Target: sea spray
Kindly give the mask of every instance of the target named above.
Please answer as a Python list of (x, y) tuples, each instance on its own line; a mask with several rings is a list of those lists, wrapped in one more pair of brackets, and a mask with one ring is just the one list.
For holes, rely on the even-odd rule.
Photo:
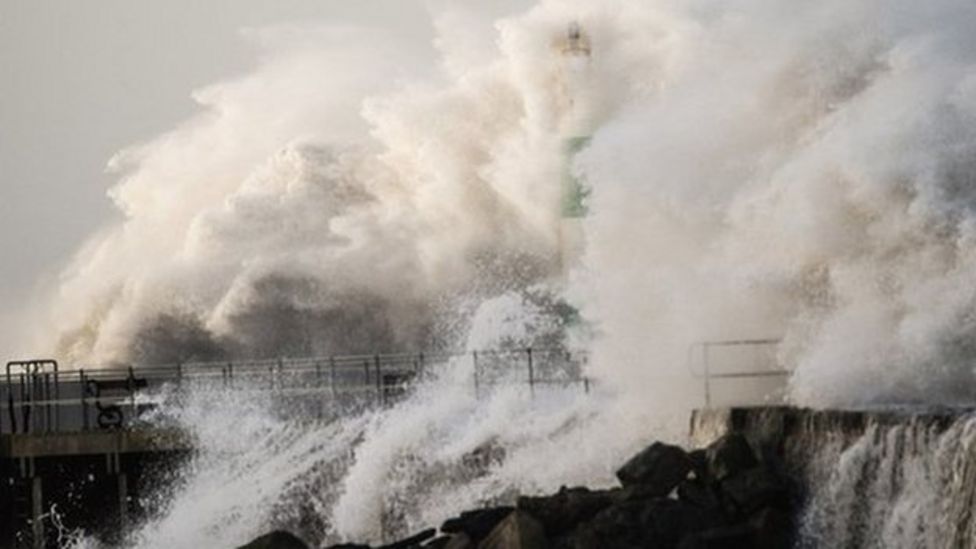
[[(328, 29), (268, 41), (267, 59), (251, 74), (197, 93), (204, 112), (170, 133), (118, 156), (123, 179), (111, 194), (127, 217), (92, 240), (67, 272), (55, 304), (62, 356), (87, 362), (151, 361), (165, 350), (179, 359), (371, 352), (428, 347), (463, 348), (480, 303), (542, 284), (577, 308), (595, 335), (589, 369), (601, 388), (589, 397), (531, 411), (516, 384), (476, 400), (469, 384), (445, 385), (444, 394), (419, 392), (401, 408), (362, 417), (358, 428), (336, 425), (292, 435), (306, 464), (287, 465), (290, 443), (272, 446), (293, 483), (319, 459), (343, 469), (316, 507), (324, 536), (382, 538), (383, 498), (399, 498), (416, 484), (378, 481), (392, 469), (400, 479), (421, 478), (419, 464), (449, 462), (491, 440), (506, 453), (487, 475), (448, 484), (406, 506), (395, 522), (409, 528), (474, 503), (535, 486), (606, 480), (616, 461), (651, 437), (678, 437), (700, 392), (687, 375), (687, 348), (703, 340), (782, 337), (779, 360), (792, 369), (791, 398), (812, 406), (961, 401), (971, 397), (976, 261), (973, 179), (976, 144), (976, 9), (970, 1), (830, 1), (800, 6), (769, 0), (663, 2), (552, 0), (496, 22), (497, 36), (466, 64), (447, 50), (444, 74), (397, 72), (413, 65), (394, 45)], [(256, 510), (233, 514), (236, 496), (213, 486), (213, 516), (230, 517), (228, 530), (202, 522), (179, 533), (226, 545), (274, 522), (268, 509), (286, 489), (274, 471), (256, 468), (271, 483), (248, 495)], [(567, 163), (589, 189), (582, 268), (561, 273), (558, 204)], [(593, 44), (583, 91), (555, 45), (574, 21)], [(571, 159), (564, 153), (583, 100), (589, 144)], [(309, 441), (357, 432), (341, 460)], [(189, 512), (194, 502), (176, 495), (171, 516)], [(282, 464), (252, 444), (255, 463)], [(163, 515), (159, 532), (181, 530)], [(898, 513), (921, 512), (909, 504)]]
[[(598, 459), (583, 459), (589, 452), (581, 435), (596, 415), (589, 396), (580, 385), (540, 386), (531, 394), (527, 383), (483, 387), (479, 395), (474, 393), (470, 358), (465, 357), (439, 367), (403, 401), (392, 407), (339, 415), (329, 422), (295, 417), (276, 406), (272, 396), (243, 384), (235, 388), (200, 386), (171, 394), (147, 422), (182, 429), (194, 443), (194, 455), (178, 469), (177, 482), (150, 495), (158, 511), (125, 533), (126, 545), (141, 548), (184, 546), (230, 546), (244, 542), (270, 528), (286, 528), (317, 544), (352, 539), (380, 542), (441, 522), (462, 508), (507, 501), (518, 494), (554, 489), (573, 481), (581, 471), (576, 466), (588, 461), (596, 467), (583, 473), (609, 481), (612, 473), (599, 467), (608, 449), (599, 450)], [(542, 452), (538, 441), (544, 439), (549, 450)]]

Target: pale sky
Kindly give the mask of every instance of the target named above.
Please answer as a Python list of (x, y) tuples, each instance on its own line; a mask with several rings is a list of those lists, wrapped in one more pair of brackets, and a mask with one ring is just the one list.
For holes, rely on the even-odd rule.
[(425, 0), (0, 0), (0, 252), (0, 331), (6, 331), (12, 316), (30, 305), (37, 285), (52, 283), (75, 250), (89, 235), (118, 215), (106, 195), (114, 176), (105, 172), (106, 161), (117, 151), (168, 130), (198, 109), (190, 97), (192, 90), (248, 70), (255, 62), (255, 53), (239, 30), (285, 23), (348, 23), (382, 27), (429, 45), (433, 32)]

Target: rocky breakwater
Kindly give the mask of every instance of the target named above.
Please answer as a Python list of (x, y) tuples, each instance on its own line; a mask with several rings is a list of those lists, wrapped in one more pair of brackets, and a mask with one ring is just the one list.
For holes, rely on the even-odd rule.
[[(446, 521), (438, 530), (433, 528), (385, 546), (381, 549), (543, 549), (632, 549), (652, 547), (656, 549), (778, 549), (792, 546), (796, 498), (791, 485), (774, 459), (763, 458), (743, 435), (732, 433), (722, 436), (704, 448), (688, 452), (679, 447), (655, 442), (633, 457), (616, 472), (621, 486), (604, 490), (593, 490), (583, 487), (563, 488), (553, 495), (520, 497), (514, 506), (472, 510)], [(240, 549), (300, 549), (298, 540), (285, 533), (273, 533), (258, 539)], [(343, 544), (330, 549), (374, 549), (367, 545)]]

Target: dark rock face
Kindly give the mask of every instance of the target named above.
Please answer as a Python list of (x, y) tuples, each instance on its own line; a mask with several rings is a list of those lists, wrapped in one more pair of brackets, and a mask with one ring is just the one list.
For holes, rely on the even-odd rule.
[(759, 464), (755, 454), (744, 436), (734, 433), (722, 437), (714, 442), (705, 450), (705, 454), (708, 470), (712, 477), (719, 481), (755, 467)]
[(674, 446), (653, 444), (630, 461), (617, 473), (625, 488), (611, 491), (591, 492), (584, 489), (562, 490), (554, 496), (539, 498), (521, 498), (518, 507), (537, 517), (554, 540), (553, 547), (569, 549), (627, 548), (650, 547), (663, 549), (736, 548), (788, 549), (791, 545), (793, 530), (790, 495), (785, 481), (761, 463), (745, 439), (737, 435), (727, 435), (710, 446), (706, 451), (689, 454)]
[(301, 540), (295, 536), (287, 532), (281, 531), (274, 531), (257, 538), (244, 546), (241, 546), (237, 549), (309, 549), (307, 545)]
[(422, 543), (435, 537), (437, 533), (437, 529), (431, 528), (399, 541), (383, 546), (378, 549), (411, 549), (416, 547), (420, 547)]
[(747, 515), (769, 506), (782, 509), (787, 507), (789, 498), (785, 482), (772, 472), (762, 467), (755, 467), (721, 481), (721, 490), (733, 507), (734, 512)]
[(520, 497), (516, 506), (535, 517), (542, 525), (548, 537), (557, 537), (569, 531), (579, 524), (590, 520), (593, 516), (614, 503), (615, 497), (619, 497), (619, 491), (592, 491), (584, 487), (568, 488), (564, 487), (556, 494), (551, 496), (531, 497)]
[(637, 485), (653, 496), (666, 496), (685, 478), (692, 469), (692, 463), (685, 451), (676, 446), (655, 442), (632, 458), (618, 470), (616, 474), (622, 485), (626, 487)]
[(471, 541), (476, 543), (484, 538), (503, 520), (513, 511), (514, 507), (497, 507), (464, 512), (459, 516), (445, 521), (441, 528), (441, 532), (449, 534), (465, 534)]
[(521, 510), (516, 510), (511, 513), (491, 532), (489, 536), (478, 545), (478, 549), (546, 549), (551, 546), (541, 524), (530, 515)]

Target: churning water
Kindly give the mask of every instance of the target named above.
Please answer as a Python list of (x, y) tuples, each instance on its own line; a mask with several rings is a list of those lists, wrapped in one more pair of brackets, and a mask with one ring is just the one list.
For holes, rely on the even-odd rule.
[[(194, 93), (203, 112), (166, 134), (122, 152), (110, 164), (122, 177), (110, 193), (125, 219), (92, 239), (63, 275), (49, 329), (63, 358), (77, 362), (145, 362), (232, 357), (313, 355), (516, 344), (502, 332), (516, 325), (531, 339), (547, 333), (569, 304), (582, 315), (585, 337), (558, 335), (559, 344), (589, 347), (600, 389), (588, 397), (559, 394), (527, 400), (517, 385), (474, 399), (450, 370), (396, 408), (324, 424), (278, 420), (258, 409), (193, 407), (176, 412), (197, 435), (202, 449), (162, 513), (132, 535), (136, 546), (228, 546), (275, 524), (299, 524), (316, 535), (380, 540), (385, 529), (426, 523), (469, 504), (560, 484), (608, 481), (614, 465), (648, 438), (680, 438), (686, 410), (701, 401), (686, 375), (687, 348), (697, 340), (782, 337), (779, 361), (795, 371), (789, 391), (794, 401), (815, 406), (966, 400), (972, 390), (976, 314), (976, 6), (969, 0), (833, 0), (795, 4), (775, 0), (545, 1), (500, 19), (457, 7), (433, 13), (439, 64), (421, 63), (381, 31), (307, 26), (255, 32), (265, 54), (253, 72)], [(877, 479), (904, 477), (900, 489), (837, 471), (830, 505), (842, 508), (846, 482), (870, 488), (891, 507), (853, 512), (876, 532), (934, 537), (921, 487), (941, 447), (968, 441), (968, 427), (937, 436), (880, 431), (836, 456), (851, 468), (894, 446), (925, 447)], [(559, 206), (567, 176), (584, 182), (588, 190), (581, 256), (568, 263)], [(465, 455), (492, 445), (506, 457), (482, 465), (476, 474), (455, 469)], [(575, 21), (586, 35), (586, 47), (566, 47), (567, 28)], [(812, 514), (810, 527), (834, 533), (840, 517)], [(966, 488), (964, 466), (955, 477), (934, 485)], [(589, 143), (572, 157), (566, 143)]]

